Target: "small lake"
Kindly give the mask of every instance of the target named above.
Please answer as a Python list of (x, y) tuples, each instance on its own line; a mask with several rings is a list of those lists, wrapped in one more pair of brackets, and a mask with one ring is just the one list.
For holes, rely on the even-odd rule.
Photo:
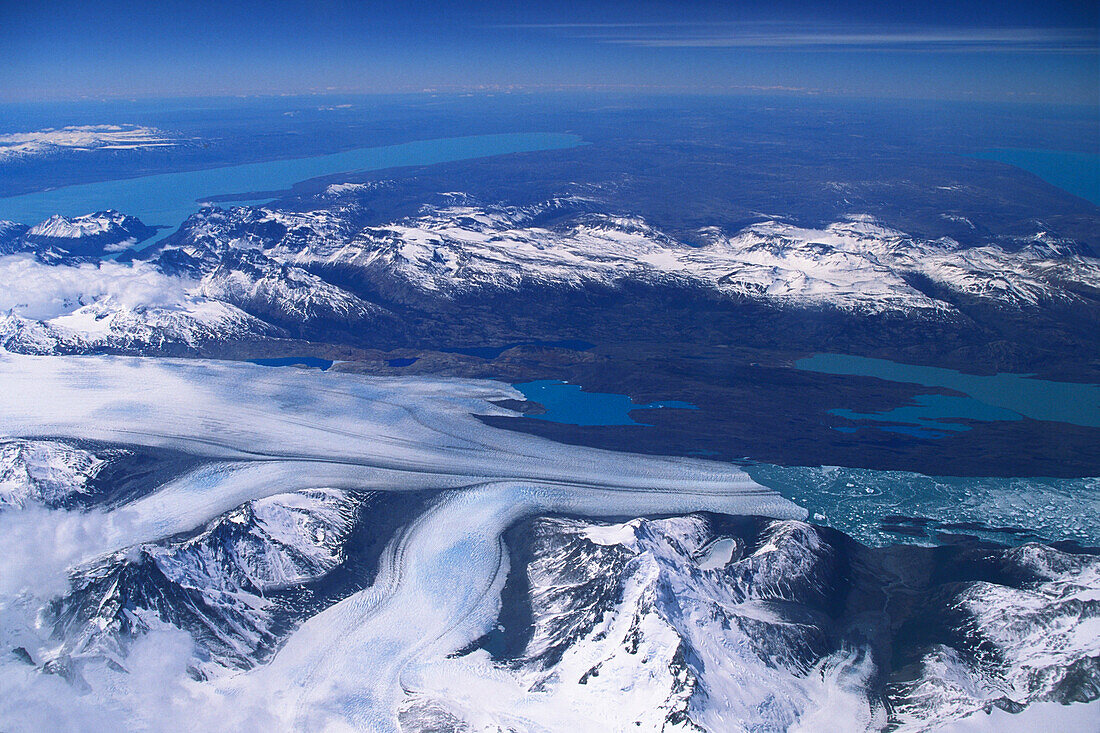
[(1031, 172), (1050, 183), (1074, 195), (1100, 206), (1100, 154), (1038, 149), (1004, 148), (987, 150), (972, 154), (976, 158), (1003, 162)]
[[(110, 209), (138, 217), (144, 224), (175, 228), (200, 208), (199, 201), (215, 196), (284, 190), (301, 181), (344, 172), (368, 171), (399, 167), (426, 165), (512, 153), (569, 148), (583, 144), (579, 136), (554, 133), (513, 133), (427, 140), (388, 146), (357, 149), (334, 154), (302, 158), (277, 160), (202, 170), (162, 174), (76, 185), (0, 199), (0, 220), (10, 220), (33, 225), (55, 214), (74, 216)], [(235, 199), (234, 203), (272, 200), (269, 196)]]
[[(944, 437), (948, 432), (968, 429), (964, 424), (950, 422), (952, 418), (983, 421), (1030, 419), (1062, 422), (1089, 427), (1100, 427), (1100, 385), (1050, 381), (1017, 374), (974, 375), (943, 368), (909, 365), (887, 360), (837, 354), (817, 354), (794, 362), (797, 369), (830, 374), (874, 377), (891, 381), (950, 389), (966, 396), (934, 395), (918, 395), (912, 404), (877, 413), (858, 413), (842, 408), (831, 410), (832, 414), (855, 421), (903, 423), (913, 427), (907, 431), (904, 425), (885, 426), (881, 428), (922, 438)], [(857, 428), (845, 427), (843, 432), (854, 432)]]
[(643, 404), (636, 404), (626, 395), (583, 391), (580, 386), (556, 380), (542, 380), (512, 385), (522, 393), (527, 400), (541, 403), (547, 411), (540, 415), (527, 415), (528, 418), (581, 426), (608, 426), (645, 424), (632, 419), (629, 413), (635, 410), (644, 410), (668, 408), (697, 409), (693, 404), (680, 401), (666, 401)]

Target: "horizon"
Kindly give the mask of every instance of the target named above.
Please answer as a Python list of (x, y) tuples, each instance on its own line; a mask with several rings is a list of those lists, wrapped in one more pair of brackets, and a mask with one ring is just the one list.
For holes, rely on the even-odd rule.
[(533, 7), (491, 3), (425, 3), (399, 8), (334, 0), (312, 4), (290, 0), (269, 4), (164, 3), (152, 8), (117, 0), (90, 9), (69, 1), (49, 9), (10, 2), (0, 2), (0, 20), (8, 30), (8, 61), (0, 70), (0, 102), (13, 103), (90, 99), (234, 97), (334, 94), (497, 93), (569, 91), (739, 95), (768, 93), (845, 98), (1013, 101), (1076, 105), (1100, 105), (1100, 12), (1081, 3), (1009, 3), (995, 8), (980, 2), (926, 4), (918, 8), (890, 2), (867, 7), (858, 2), (812, 7), (787, 2), (727, 4), (706, 1), (671, 10), (658, 3), (570, 3)]

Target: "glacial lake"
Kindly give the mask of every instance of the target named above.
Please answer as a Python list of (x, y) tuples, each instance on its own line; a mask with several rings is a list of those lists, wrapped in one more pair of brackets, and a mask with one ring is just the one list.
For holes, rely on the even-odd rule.
[[(851, 420), (875, 423), (903, 423), (878, 427), (922, 438), (944, 437), (950, 431), (966, 430), (967, 425), (951, 422), (951, 418), (982, 421), (1030, 419), (1062, 422), (1089, 427), (1100, 427), (1100, 385), (1043, 380), (1020, 374), (973, 375), (942, 368), (903, 364), (887, 360), (838, 354), (816, 354), (794, 362), (797, 369), (829, 374), (874, 377), (891, 381), (950, 389), (966, 396), (918, 395), (912, 404), (877, 413), (858, 413), (839, 407), (829, 413)], [(843, 427), (843, 432), (854, 432), (858, 427)]]
[(808, 510), (812, 520), (839, 529), (863, 543), (878, 546), (895, 543), (942, 544), (940, 533), (969, 535), (1013, 545), (1031, 541), (1072, 541), (1093, 547), (1100, 544), (1100, 478), (1070, 478), (945, 477), (898, 471), (885, 471), (831, 466), (809, 467), (757, 464), (744, 467), (752, 478)]
[[(0, 219), (35, 224), (55, 214), (74, 216), (109, 209), (136, 216), (148, 225), (175, 228), (200, 208), (200, 201), (216, 196), (285, 190), (296, 183), (313, 178), (345, 172), (370, 171), (397, 167), (426, 165), (513, 153), (570, 148), (583, 144), (581, 138), (575, 135), (554, 133), (512, 133), (503, 134), (434, 139), (387, 146), (356, 149), (328, 155), (270, 161), (186, 172), (170, 173), (76, 185), (0, 199)], [(273, 198), (269, 195), (247, 199), (236, 199), (233, 203), (265, 201)]]
[(512, 385), (522, 393), (527, 400), (538, 402), (546, 408), (546, 413), (539, 415), (527, 415), (528, 418), (581, 426), (611, 426), (644, 424), (632, 419), (629, 413), (634, 410), (643, 410), (667, 408), (697, 409), (695, 405), (680, 401), (664, 401), (645, 404), (636, 404), (626, 395), (583, 391), (580, 386), (556, 380), (542, 380)]
[(973, 157), (1006, 163), (1028, 171), (1056, 186), (1074, 195), (1100, 206), (1100, 154), (1038, 149), (1004, 148), (988, 150), (973, 154)]

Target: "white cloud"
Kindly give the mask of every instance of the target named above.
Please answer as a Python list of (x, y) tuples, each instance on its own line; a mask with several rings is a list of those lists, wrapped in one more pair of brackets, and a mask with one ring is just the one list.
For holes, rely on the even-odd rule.
[(739, 22), (687, 22), (566, 23), (505, 25), (497, 27), (555, 32), (604, 43), (655, 48), (707, 48), (852, 50), (857, 49), (924, 51), (1075, 53), (1096, 54), (1095, 33), (1089, 29), (1017, 27), (988, 28), (974, 27), (915, 27), (900, 31), (888, 26), (837, 24), (807, 24), (777, 21)]
[(0, 281), (5, 285), (0, 291), (0, 314), (12, 311), (17, 315), (35, 320), (47, 320), (68, 314), (87, 304), (107, 298), (117, 305), (124, 308), (177, 306), (187, 301), (187, 289), (197, 283), (165, 275), (146, 263), (122, 264), (112, 261), (74, 266), (53, 266), (40, 263), (31, 255), (0, 256)]

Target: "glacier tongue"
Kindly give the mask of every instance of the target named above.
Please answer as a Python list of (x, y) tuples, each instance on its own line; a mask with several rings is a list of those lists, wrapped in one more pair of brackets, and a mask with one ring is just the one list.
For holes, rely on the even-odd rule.
[[(90, 457), (64, 440), (169, 448), (192, 456), (168, 482), (123, 504), (75, 512), (33, 505), (0, 512), (0, 641), (17, 655), (0, 663), (0, 693), (18, 688), (20, 700), (58, 696), (68, 715), (91, 704), (142, 718), (131, 727), (178, 728), (212, 710), (258, 712), (275, 728), (433, 729), (439, 727), (606, 730), (610, 720), (624, 730), (817, 730), (839, 718), (863, 729), (926, 730), (933, 722), (999, 707), (1088, 700), (1097, 687), (1100, 567), (1095, 558), (1032, 545), (867, 548), (834, 531), (803, 523), (804, 512), (729, 465), (692, 459), (633, 455), (570, 446), (490, 427), (474, 415), (507, 413), (496, 401), (517, 396), (508, 385), (474, 380), (387, 378), (200, 361), (119, 357), (39, 357), (0, 353), (0, 380), (8, 389), (0, 420), (15, 481), (46, 480), (70, 488), (91, 471)], [(280, 599), (342, 569), (358, 497), (367, 492), (416, 492), (437, 497), (379, 548), (375, 573), (319, 604), (287, 610)], [(141, 706), (134, 686), (161, 673), (147, 665), (164, 644), (183, 665), (169, 680), (180, 701), (168, 709)], [(47, 682), (28, 681), (24, 667), (56, 672)], [(194, 639), (185, 648), (174, 635), (182, 629)], [(59, 675), (73, 684), (50, 687)]]

